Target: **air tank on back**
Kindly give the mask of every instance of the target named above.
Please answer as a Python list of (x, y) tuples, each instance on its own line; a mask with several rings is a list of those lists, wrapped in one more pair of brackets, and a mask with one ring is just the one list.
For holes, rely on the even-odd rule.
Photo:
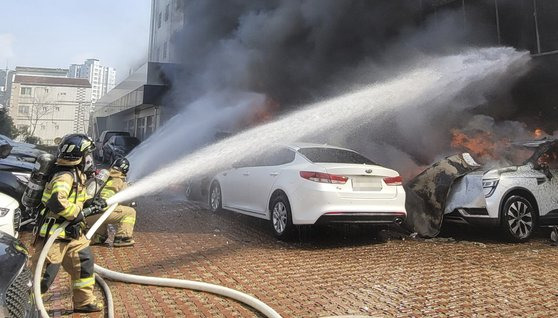
[(40, 205), (43, 191), (48, 180), (51, 174), (53, 166), (55, 162), (55, 156), (48, 154), (41, 154), (37, 159), (26, 188), (22, 197), (22, 203), (26, 208), (31, 209), (38, 207)]

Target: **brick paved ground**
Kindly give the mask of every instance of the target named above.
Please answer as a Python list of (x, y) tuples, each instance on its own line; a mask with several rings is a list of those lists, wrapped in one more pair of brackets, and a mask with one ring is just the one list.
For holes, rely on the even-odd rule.
[[(495, 235), (474, 233), (450, 234), (458, 240), (442, 239), (423, 241), (377, 238), (365, 229), (351, 228), (306, 230), (300, 240), (285, 244), (274, 239), (263, 221), (227, 212), (215, 215), (195, 205), (180, 201), (149, 197), (140, 201), (135, 247), (128, 248), (94, 247), (97, 263), (114, 270), (135, 274), (190, 279), (219, 284), (254, 295), (274, 308), (285, 317), (316, 317), (338, 315), (366, 315), (378, 317), (520, 317), (556, 317), (558, 313), (558, 247), (551, 245), (543, 235), (526, 244), (508, 244), (500, 242)], [(116, 317), (258, 317), (253, 310), (236, 302), (206, 293), (167, 288), (141, 286), (108, 281), (115, 299)], [(54, 287), (47, 295), (47, 307), (54, 316), (68, 315), (71, 308), (68, 275), (64, 273), (58, 277)]]

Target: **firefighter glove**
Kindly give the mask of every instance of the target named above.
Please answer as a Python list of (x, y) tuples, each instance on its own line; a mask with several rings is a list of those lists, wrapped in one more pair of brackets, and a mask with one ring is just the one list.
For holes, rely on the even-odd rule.
[(98, 198), (91, 198), (85, 201), (84, 203), (84, 207), (86, 208), (91, 207), (95, 207), (101, 209), (103, 209), (107, 207), (107, 205), (106, 201), (102, 198), (96, 197)]
[(103, 210), (98, 207), (94, 205), (93, 205), (89, 207), (84, 209), (79, 213), (83, 215), (81, 216), (87, 217), (93, 215), (98, 214)]

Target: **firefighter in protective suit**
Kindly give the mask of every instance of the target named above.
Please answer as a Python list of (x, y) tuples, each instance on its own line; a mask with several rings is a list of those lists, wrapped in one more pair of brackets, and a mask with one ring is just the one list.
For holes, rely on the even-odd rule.
[[(98, 230), (92, 240), (92, 244), (104, 244), (108, 237), (107, 227), (109, 223), (116, 225), (116, 232), (113, 244), (114, 247), (130, 246), (134, 244), (133, 235), (133, 231), (136, 219), (136, 211), (134, 208), (120, 204), (117, 207)], [(109, 177), (101, 191), (100, 195), (102, 199), (107, 200), (114, 195), (127, 187), (126, 176), (130, 166), (129, 161), (125, 158), (117, 158), (111, 166), (109, 173)], [(100, 217), (100, 215), (95, 215), (87, 218), (87, 224), (94, 224)]]
[(65, 221), (71, 221), (65, 231), (60, 234), (48, 252), (44, 274), (41, 283), (41, 292), (45, 293), (53, 282), (61, 265), (70, 274), (72, 282), (74, 312), (96, 312), (104, 310), (102, 303), (97, 301), (93, 293), (95, 281), (93, 269), (94, 261), (89, 242), (85, 237), (85, 217), (102, 211), (107, 206), (103, 199), (92, 200), (88, 198), (85, 189), (85, 172), (89, 170), (93, 164), (91, 153), (94, 148), (94, 142), (85, 134), (72, 134), (64, 137), (58, 147), (58, 153), (53, 175), (43, 191), (42, 202), (45, 208), (41, 212), (40, 223), (37, 228), (39, 237), (36, 242), (36, 249), (32, 259), (33, 267), (35, 267), (39, 256), (48, 237)]

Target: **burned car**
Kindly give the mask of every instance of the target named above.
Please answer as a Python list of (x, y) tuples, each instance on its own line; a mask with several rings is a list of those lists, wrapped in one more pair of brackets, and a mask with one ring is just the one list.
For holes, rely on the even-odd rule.
[(507, 239), (517, 242), (524, 242), (530, 238), (537, 227), (546, 226), (550, 227), (558, 225), (558, 140), (548, 138), (514, 145), (533, 151), (533, 155), (521, 165), (502, 167), (495, 169), (477, 169), (455, 179), (447, 196), (443, 210), (443, 219), (447, 222), (455, 222), (476, 225), (498, 226)]

